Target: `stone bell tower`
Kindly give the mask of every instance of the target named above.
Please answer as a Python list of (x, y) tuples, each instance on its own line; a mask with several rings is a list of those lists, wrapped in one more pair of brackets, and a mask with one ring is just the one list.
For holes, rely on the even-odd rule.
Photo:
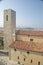
[(7, 50), (9, 49), (9, 45), (12, 43), (13, 39), (13, 32), (15, 35), (16, 25), (16, 11), (14, 11), (10, 9), (6, 10), (4, 10), (4, 49)]

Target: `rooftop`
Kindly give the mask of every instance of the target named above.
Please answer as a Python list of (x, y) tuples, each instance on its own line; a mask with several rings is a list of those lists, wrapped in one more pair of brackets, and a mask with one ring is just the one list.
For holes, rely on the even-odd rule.
[[(43, 31), (37, 30), (16, 30), (16, 34), (19, 35), (24, 35), (35, 36), (43, 36)], [(0, 34), (4, 36), (4, 29), (2, 29), (1, 31), (0, 29)]]
[(21, 35), (26, 35), (37, 36), (43, 36), (43, 31), (37, 30), (19, 30), (15, 33)]
[(30, 42), (24, 41), (17, 41), (13, 42), (10, 46), (10, 47), (19, 49), (29, 51), (34, 51), (39, 52), (43, 52), (43, 43)]

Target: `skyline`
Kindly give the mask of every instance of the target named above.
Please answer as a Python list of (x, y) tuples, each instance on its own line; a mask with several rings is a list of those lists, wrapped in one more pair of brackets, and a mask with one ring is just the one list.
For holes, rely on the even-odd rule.
[(3, 14), (4, 9), (12, 9), (16, 11), (16, 26), (19, 27), (27, 27), (36, 28), (43, 29), (43, 2), (40, 0), (10, 0), (12, 1), (8, 0), (2, 0), (2, 2), (0, 2), (0, 27), (3, 27), (4, 23), (4, 17), (3, 19), (4, 15), (4, 12)]

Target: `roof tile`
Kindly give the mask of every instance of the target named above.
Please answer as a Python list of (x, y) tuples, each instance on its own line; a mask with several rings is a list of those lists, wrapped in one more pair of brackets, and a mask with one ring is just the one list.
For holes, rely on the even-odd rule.
[(32, 36), (30, 35), (37, 36), (43, 36), (43, 31), (35, 30), (19, 30), (15, 33), (21, 35), (29, 35)]
[(16, 41), (10, 45), (11, 47), (21, 49), (30, 51), (29, 50), (31, 51), (42, 52), (43, 52), (43, 43), (30, 42), (24, 41)]

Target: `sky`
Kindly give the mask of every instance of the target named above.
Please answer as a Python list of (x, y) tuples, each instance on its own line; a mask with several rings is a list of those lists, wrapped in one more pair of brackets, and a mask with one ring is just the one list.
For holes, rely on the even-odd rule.
[(43, 1), (39, 0), (3, 0), (1, 1), (0, 2), (0, 27), (4, 27), (4, 9), (12, 9), (16, 11), (16, 27), (28, 27), (40, 29), (43, 29)]

